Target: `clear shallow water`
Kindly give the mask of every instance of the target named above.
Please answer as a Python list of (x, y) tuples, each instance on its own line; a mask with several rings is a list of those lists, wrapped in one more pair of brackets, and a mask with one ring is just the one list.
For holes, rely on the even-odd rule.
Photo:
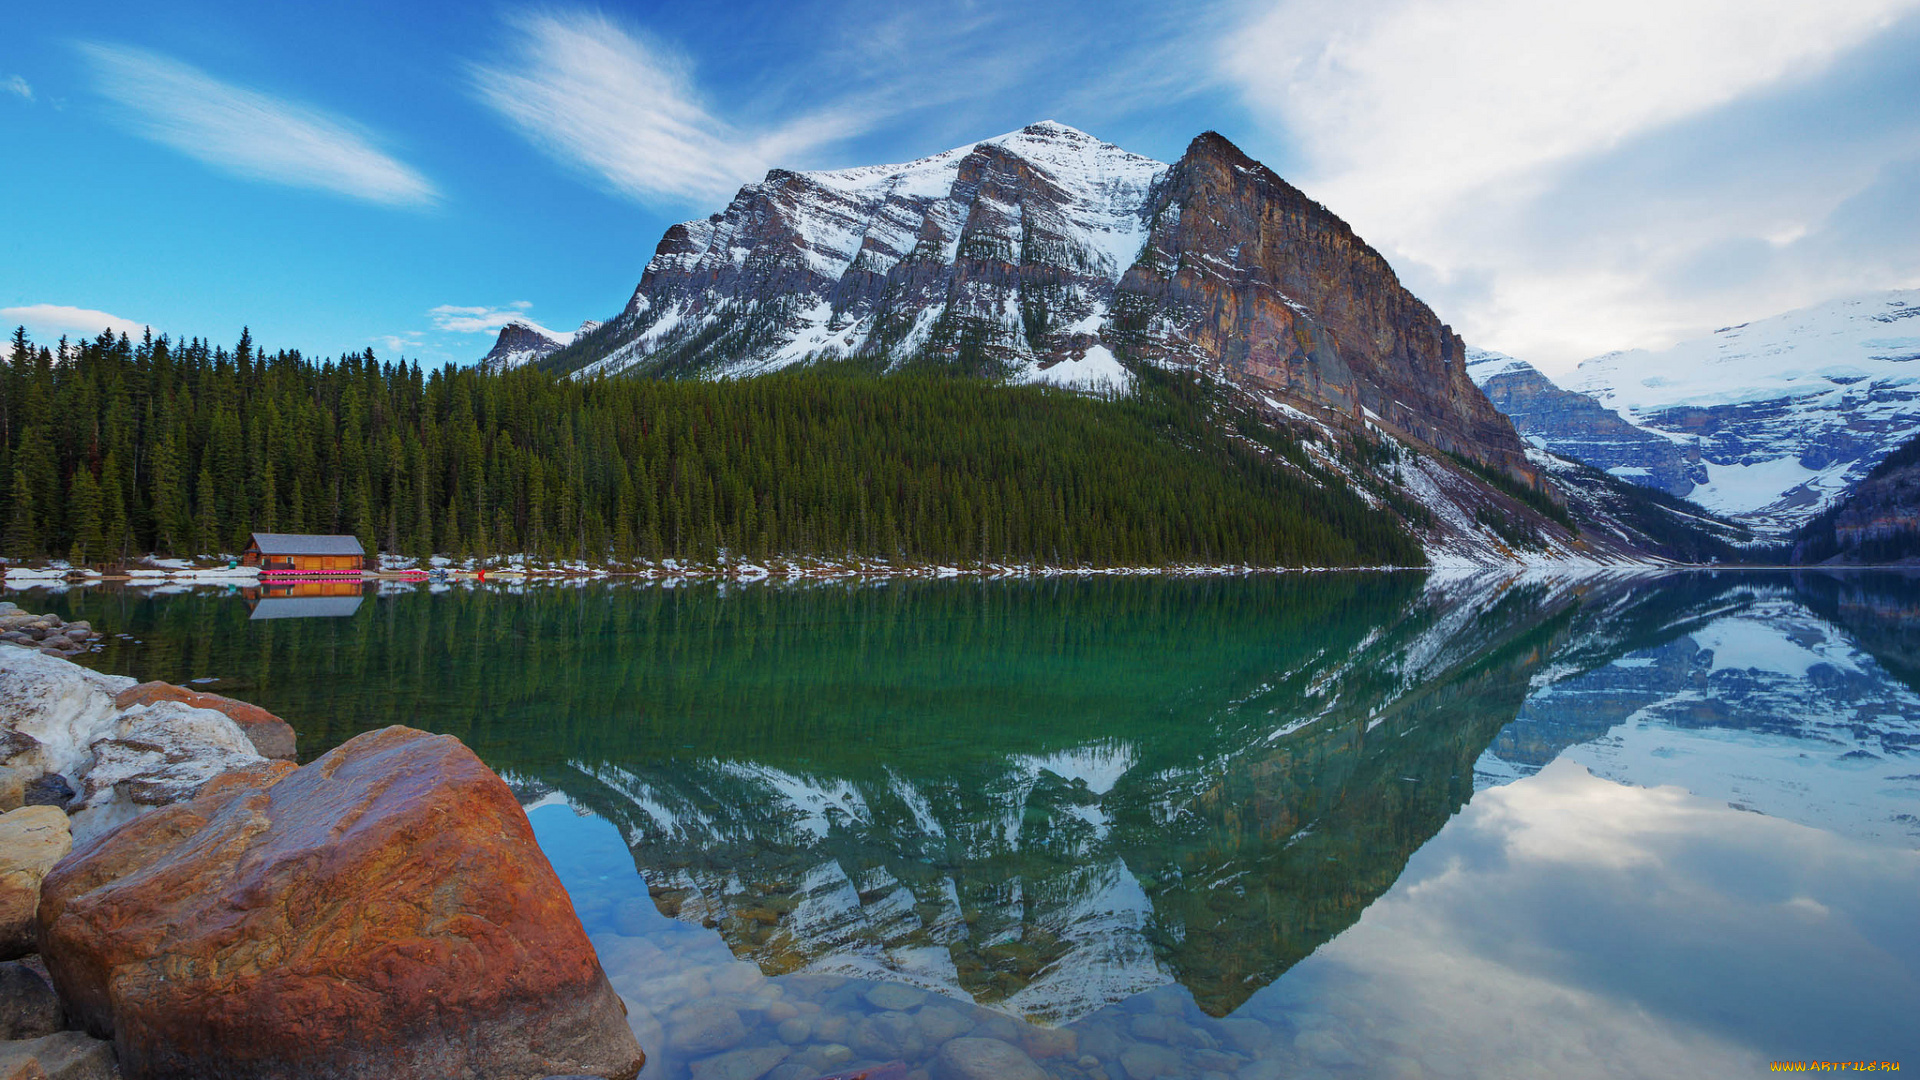
[(646, 1077), (806, 1077), (894, 1059), (938, 1074), (937, 1050), (953, 1037), (1010, 1041), (1056, 1077), (1738, 1076), (1777, 1060), (1920, 1060), (1920, 583), (1906, 576), (1713, 574), (1579, 579), (1345, 574), (1250, 579), (669, 589), (621, 584), (370, 596), (345, 616), (259, 619), (239, 593), (29, 592), (19, 602), (129, 635), (89, 661), (106, 670), (202, 685), (261, 703), (295, 723), (309, 757), (365, 729), (397, 721), (461, 736), (515, 785), (651, 1055)]

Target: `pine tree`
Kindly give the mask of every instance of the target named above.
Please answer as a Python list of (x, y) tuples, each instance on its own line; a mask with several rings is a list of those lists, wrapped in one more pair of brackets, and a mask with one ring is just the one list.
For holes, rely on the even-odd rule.
[(193, 553), (204, 555), (219, 554), (222, 532), (216, 503), (214, 478), (210, 468), (203, 466), (198, 478), (193, 532), (194, 540)]
[(73, 544), (67, 557), (77, 566), (99, 561), (108, 548), (104, 527), (105, 514), (100, 495), (100, 483), (89, 470), (83, 467), (73, 473), (73, 482), (67, 492), (67, 531), (73, 535)]
[(6, 552), (9, 558), (16, 560), (32, 559), (40, 555), (40, 534), (31, 486), (22, 468), (16, 467), (12, 482), (13, 499), (9, 515), (5, 541)]

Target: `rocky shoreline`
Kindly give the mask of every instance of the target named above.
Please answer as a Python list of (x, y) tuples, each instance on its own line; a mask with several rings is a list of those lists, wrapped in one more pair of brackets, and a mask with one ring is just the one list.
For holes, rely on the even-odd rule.
[(55, 614), (37, 615), (23, 611), (15, 603), (0, 601), (0, 642), (35, 648), (54, 655), (74, 656), (99, 647), (103, 635), (93, 629), (86, 620), (65, 621)]
[(645, 1059), (625, 1011), (512, 791), (457, 739), (396, 726), (359, 735), (303, 767), (295, 765), (293, 728), (263, 709), (230, 698), (93, 672), (64, 658), (72, 648), (45, 644), (74, 626), (36, 616), (30, 640), (0, 647), (0, 1080), (419, 1078), (635, 1077)]

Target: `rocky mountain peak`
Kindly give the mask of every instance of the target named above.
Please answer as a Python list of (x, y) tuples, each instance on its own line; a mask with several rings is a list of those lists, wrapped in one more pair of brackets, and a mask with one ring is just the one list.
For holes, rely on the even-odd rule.
[(1495, 410), (1467, 375), (1465, 343), (1424, 304), (1403, 287), (1383, 256), (1358, 238), (1345, 222), (1214, 132), (1197, 137), (1155, 190), (1148, 241), (1117, 289), (1108, 337), (1139, 361), (1207, 370), (1260, 392), (1285, 395), (1387, 428), (1417, 441), (1537, 482), (1512, 423)]
[(904, 164), (811, 171), (776, 170), (741, 188), (724, 212), (669, 228), (624, 312), (606, 328), (553, 356), (549, 365), (564, 371), (740, 376), (817, 358), (858, 357), (883, 363), (941, 362), (994, 378), (1085, 386), (1130, 382), (1128, 362), (1203, 369), (1260, 393), (1288, 397), (1535, 480), (1518, 437), (1464, 372), (1464, 346), (1346, 223), (1213, 131), (1195, 138), (1177, 165), (1166, 165), (1050, 120)]
[(599, 322), (588, 320), (574, 333), (556, 332), (524, 319), (513, 319), (502, 325), (493, 348), (479, 363), (484, 370), (502, 372), (545, 359), (569, 345), (578, 337), (600, 326)]

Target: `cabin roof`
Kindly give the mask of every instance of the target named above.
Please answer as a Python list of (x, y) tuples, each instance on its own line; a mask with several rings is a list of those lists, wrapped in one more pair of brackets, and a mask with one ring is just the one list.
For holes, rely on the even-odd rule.
[(351, 535), (295, 534), (261, 533), (252, 533), (252, 546), (264, 555), (364, 556), (364, 550), (358, 538)]

